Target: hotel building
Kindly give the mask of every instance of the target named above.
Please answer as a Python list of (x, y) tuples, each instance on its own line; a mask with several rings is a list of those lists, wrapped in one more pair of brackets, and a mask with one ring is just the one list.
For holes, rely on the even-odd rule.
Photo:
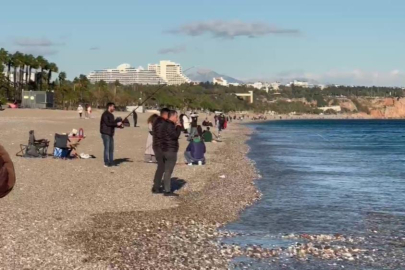
[(182, 68), (180, 64), (169, 61), (160, 61), (160, 63), (158, 64), (149, 64), (148, 67), (148, 71), (153, 71), (168, 84), (171, 85), (178, 85), (191, 82), (191, 80), (185, 76), (182, 72)]
[(121, 64), (115, 69), (108, 69), (96, 70), (92, 72), (87, 76), (89, 80), (93, 83), (103, 80), (107, 83), (112, 83), (118, 80), (121, 84), (125, 85), (136, 84), (151, 85), (155, 85), (161, 83), (165, 83), (165, 81), (157, 75), (154, 71), (150, 70), (146, 70), (142, 68), (134, 68), (127, 64)]

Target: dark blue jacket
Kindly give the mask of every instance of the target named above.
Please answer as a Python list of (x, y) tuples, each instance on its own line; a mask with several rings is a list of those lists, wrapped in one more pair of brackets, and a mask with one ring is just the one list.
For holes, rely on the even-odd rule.
[(192, 158), (197, 159), (199, 160), (204, 158), (204, 155), (206, 151), (206, 147), (204, 143), (205, 142), (199, 141), (197, 142), (193, 140), (193, 141), (190, 142), (186, 150), (188, 152), (190, 152)]

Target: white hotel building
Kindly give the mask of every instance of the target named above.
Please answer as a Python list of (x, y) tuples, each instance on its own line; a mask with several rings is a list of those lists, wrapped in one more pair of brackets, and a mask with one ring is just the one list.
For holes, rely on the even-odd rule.
[(167, 84), (172, 85), (178, 85), (191, 82), (191, 80), (185, 76), (182, 72), (182, 68), (180, 64), (165, 60), (167, 61), (162, 61), (161, 60), (159, 64), (150, 64), (148, 65), (148, 69), (149, 71), (153, 71), (164, 80)]
[(89, 80), (93, 83), (103, 80), (107, 83), (112, 83), (118, 80), (122, 84), (126, 85), (135, 84), (144, 84), (155, 85), (160, 83), (164, 83), (164, 80), (158, 76), (155, 72), (141, 68), (134, 68), (127, 64), (121, 64), (115, 69), (108, 69), (96, 70), (92, 72), (87, 76)]
[(135, 84), (153, 85), (166, 83), (170, 85), (177, 85), (190, 82), (192, 81), (183, 74), (180, 64), (169, 61), (160, 61), (159, 64), (148, 64), (148, 70), (143, 69), (142, 67), (136, 68), (131, 67), (129, 64), (121, 64), (115, 69), (108, 69), (96, 70), (89, 73), (88, 78), (92, 83), (94, 83), (102, 80), (108, 83), (112, 83), (118, 80), (122, 84), (126, 85)]

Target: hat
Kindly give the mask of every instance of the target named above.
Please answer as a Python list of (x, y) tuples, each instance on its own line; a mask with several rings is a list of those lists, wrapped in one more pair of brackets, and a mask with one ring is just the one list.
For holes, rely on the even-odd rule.
[(77, 129), (72, 129), (72, 130), (71, 134), (74, 135), (76, 135), (78, 133)]

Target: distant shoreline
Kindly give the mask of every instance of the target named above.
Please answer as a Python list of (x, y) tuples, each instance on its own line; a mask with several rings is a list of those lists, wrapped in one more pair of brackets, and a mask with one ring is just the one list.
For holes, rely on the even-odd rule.
[[(405, 118), (392, 118), (374, 117), (370, 115), (358, 114), (335, 115), (324, 115), (322, 116), (318, 115), (307, 114), (303, 115), (283, 115), (267, 116), (267, 120), (244, 120), (240, 122), (243, 123), (256, 123), (273, 121), (298, 120), (405, 120)], [(235, 121), (240, 121), (238, 120), (232, 120)]]

